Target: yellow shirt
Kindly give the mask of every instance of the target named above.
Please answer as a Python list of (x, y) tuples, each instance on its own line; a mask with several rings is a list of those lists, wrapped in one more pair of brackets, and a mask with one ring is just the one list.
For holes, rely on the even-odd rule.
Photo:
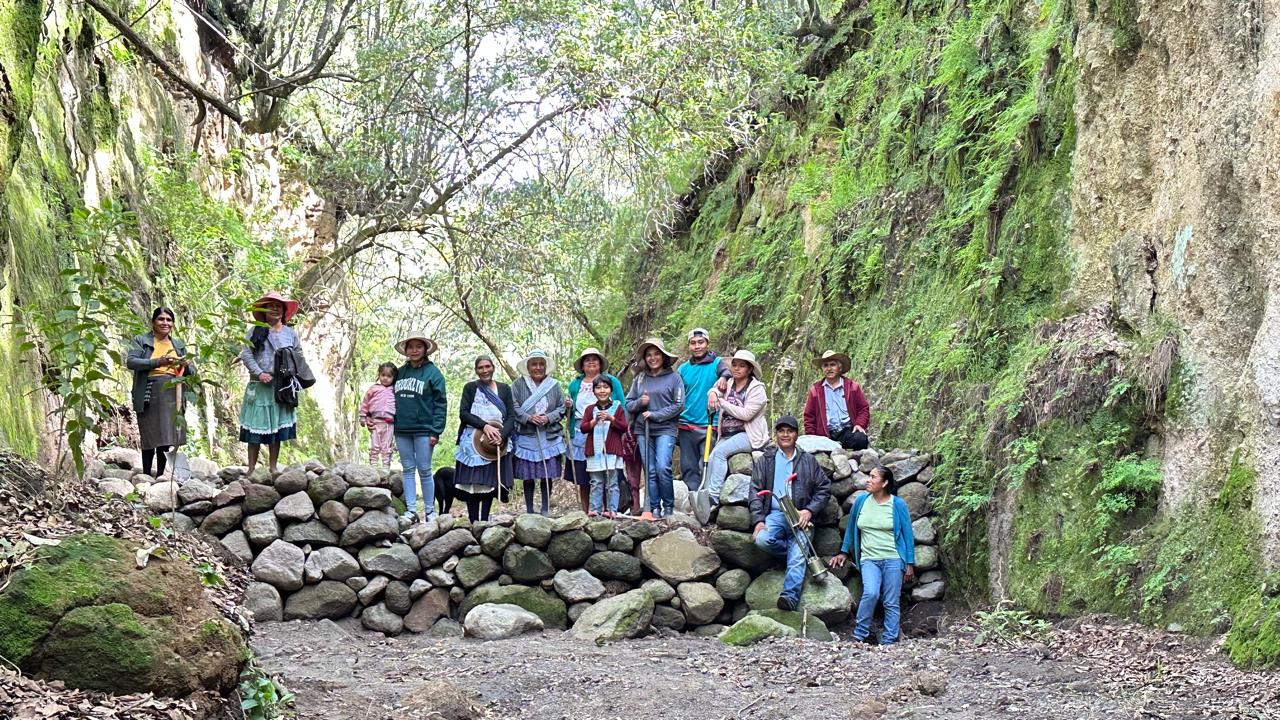
[[(155, 339), (153, 351), (150, 358), (154, 360), (165, 357), (178, 357), (172, 343), (169, 339)], [(176, 376), (178, 371), (178, 366), (161, 366), (150, 371), (149, 377), (167, 376)]]

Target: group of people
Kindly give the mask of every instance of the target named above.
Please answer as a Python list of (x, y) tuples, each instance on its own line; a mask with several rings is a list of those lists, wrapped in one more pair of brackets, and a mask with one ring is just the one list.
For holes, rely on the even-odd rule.
[[(519, 377), (510, 385), (495, 380), (496, 363), (486, 355), (474, 359), (475, 377), (461, 391), (452, 493), (465, 500), (471, 521), (487, 520), (495, 497), (505, 502), (515, 480), (521, 481), (526, 512), (534, 512), (535, 495), (541, 494), (538, 512), (548, 514), (552, 482), (558, 478), (575, 482), (584, 511), (609, 518), (619, 512), (622, 490), (630, 488), (630, 508), (646, 517), (663, 518), (675, 512), (673, 450), (680, 447), (680, 479), (692, 490), (705, 489), (717, 506), (732, 454), (764, 451), (752, 465), (750, 507), (756, 545), (787, 562), (779, 608), (791, 610), (797, 607), (805, 576), (805, 533), (830, 498), (830, 480), (813, 457), (796, 446), (801, 431), (831, 438), (850, 450), (868, 447), (869, 406), (860, 385), (848, 377), (850, 358), (828, 350), (813, 362), (824, 374), (809, 390), (801, 424), (790, 414), (770, 425), (765, 416), (767, 397), (761, 365), (750, 350), (739, 350), (726, 360), (711, 350), (709, 332), (698, 327), (688, 334), (689, 359), (681, 363), (657, 338), (646, 339), (635, 349), (639, 368), (627, 392), (600, 350), (587, 347), (574, 362), (575, 377), (564, 387), (554, 378), (554, 360), (541, 350), (530, 351), (518, 364)], [(359, 406), (359, 420), (371, 433), (369, 461), (390, 466), (393, 452), (400, 454), (407, 516), (428, 518), (436, 513), (432, 464), (434, 450), (445, 428), (448, 405), (445, 378), (431, 359), (438, 345), (424, 333), (409, 333), (393, 346), (404, 362), (382, 364)], [(250, 375), (240, 414), (240, 440), (248, 444), (249, 473), (258, 467), (261, 445), (267, 445), (269, 468), (276, 473), (281, 443), (297, 438), (296, 406), (281, 389), (281, 372), (293, 379), (302, 360), (298, 336), (288, 324), (299, 305), (278, 293), (268, 293), (254, 303), (254, 322), (240, 357)], [(886, 607), (882, 643), (897, 639), (898, 596), (914, 562), (910, 518), (886, 467), (872, 471), (867, 494), (856, 499), (835, 567), (851, 561), (862, 573), (864, 590), (854, 638), (866, 640), (877, 599)], [(133, 403), (139, 420), (145, 472), (164, 472), (164, 451), (182, 445), (183, 384), (171, 380), (195, 373), (182, 341), (172, 336), (174, 313), (158, 307), (152, 317), (152, 332), (134, 338), (126, 364), (134, 372)], [(799, 511), (798, 528), (787, 520), (779, 501), (789, 497)], [(647, 508), (640, 508), (640, 474), (646, 479)]]

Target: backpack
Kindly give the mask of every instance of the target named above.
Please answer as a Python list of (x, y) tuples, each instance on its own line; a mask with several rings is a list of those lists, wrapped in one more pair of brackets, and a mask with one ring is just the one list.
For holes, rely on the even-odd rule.
[(299, 379), (299, 368), (294, 354), (289, 347), (277, 349), (274, 357), (275, 371), (272, 377), (272, 383), (276, 402), (287, 407), (294, 408), (298, 406), (303, 386)]

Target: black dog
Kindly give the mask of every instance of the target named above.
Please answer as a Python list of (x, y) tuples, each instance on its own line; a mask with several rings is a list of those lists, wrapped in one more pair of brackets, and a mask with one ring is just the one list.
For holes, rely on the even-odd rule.
[(454, 479), (455, 469), (451, 467), (444, 467), (433, 471), (435, 500), (441, 516), (449, 514), (455, 495)]

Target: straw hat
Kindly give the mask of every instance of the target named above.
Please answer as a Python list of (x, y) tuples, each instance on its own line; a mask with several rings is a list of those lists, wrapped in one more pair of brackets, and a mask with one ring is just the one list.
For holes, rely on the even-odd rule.
[(608, 373), (608, 362), (602, 352), (596, 348), (589, 347), (582, 351), (582, 352), (574, 363), (575, 368), (579, 374), (584, 373), (583, 364), (586, 358), (593, 355), (599, 359), (600, 363), (600, 373)]
[(661, 339), (654, 337), (646, 339), (639, 344), (637, 348), (637, 356), (643, 362), (645, 352), (648, 347), (652, 346), (659, 350), (664, 355), (671, 360), (676, 360), (678, 356), (667, 351)]
[(517, 365), (517, 370), (521, 376), (528, 376), (528, 364), (530, 360), (537, 359), (544, 359), (546, 366), (546, 375), (551, 376), (555, 369), (555, 363), (543, 350), (535, 349), (530, 352), (527, 357), (521, 360)]
[(429, 356), (437, 352), (438, 346), (436, 342), (428, 337), (422, 332), (410, 332), (394, 345), (395, 349), (398, 353), (407, 357), (406, 347), (409, 341), (414, 340), (418, 340), (424, 343), (427, 349), (425, 355)]
[[(491, 462), (498, 460), (498, 444), (490, 443), (483, 432), (476, 430), (472, 435), (472, 443), (476, 453), (486, 460)], [(502, 424), (495, 420), (490, 420), (485, 424), (502, 429)]]
[(763, 380), (763, 372), (762, 368), (758, 362), (754, 353), (749, 350), (742, 349), (735, 352), (733, 356), (729, 358), (730, 362), (736, 360), (748, 363), (752, 367), (754, 375), (756, 379)]
[(838, 361), (841, 365), (841, 374), (847, 373), (851, 367), (851, 361), (848, 355), (843, 353), (839, 353), (831, 350), (827, 350), (818, 358), (813, 361), (813, 366), (822, 371), (822, 364), (829, 360), (833, 360)]
[(280, 302), (284, 307), (284, 312), (282, 316), (282, 322), (288, 322), (297, 312), (299, 304), (296, 300), (289, 299), (275, 291), (271, 291), (258, 298), (253, 304), (252, 316), (261, 323), (266, 321), (265, 314), (260, 308), (270, 302)]

